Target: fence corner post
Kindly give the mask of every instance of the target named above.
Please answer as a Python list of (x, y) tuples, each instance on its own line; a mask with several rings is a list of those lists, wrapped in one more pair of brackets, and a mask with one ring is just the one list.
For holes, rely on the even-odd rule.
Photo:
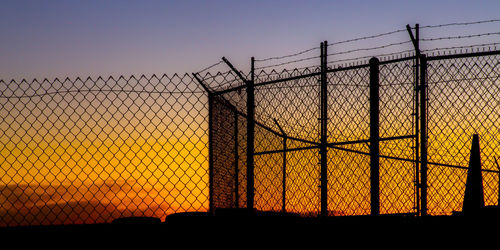
[(321, 135), (320, 142), (320, 163), (321, 167), (320, 171), (321, 201), (321, 210), (320, 212), (322, 217), (328, 216), (328, 182), (327, 159), (327, 119), (328, 121), (327, 112), (327, 105), (328, 101), (327, 99), (328, 95), (327, 88), (327, 41), (324, 41), (321, 45), (321, 70), (320, 81), (321, 85), (320, 90), (320, 135)]
[(427, 154), (427, 85), (426, 81), (427, 75), (427, 59), (425, 54), (421, 54), (420, 57), (420, 103), (421, 123), (420, 130), (421, 140), (420, 144), (421, 148), (421, 215), (426, 217), (427, 213), (427, 164), (428, 159)]
[(255, 101), (254, 90), (255, 60), (253, 56), (251, 59), (251, 79), (246, 81), (247, 99), (247, 160), (246, 158), (247, 164), (247, 209), (253, 212), (254, 208), (254, 132), (255, 124), (254, 120), (255, 116)]
[(379, 116), (379, 85), (380, 87), (379, 78), (379, 61), (375, 56), (369, 60), (370, 70), (370, 195), (371, 193), (370, 199), (371, 215), (380, 215), (380, 174), (379, 172), (380, 168), (380, 153)]

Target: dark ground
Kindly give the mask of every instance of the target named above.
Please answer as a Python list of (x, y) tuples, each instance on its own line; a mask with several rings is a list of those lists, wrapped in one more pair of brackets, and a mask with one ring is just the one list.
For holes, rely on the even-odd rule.
[(252, 215), (244, 210), (219, 210), (213, 217), (206, 213), (183, 213), (171, 215), (163, 222), (155, 218), (129, 218), (119, 219), (107, 224), (15, 227), (0, 228), (0, 239), (4, 242), (9, 242), (40, 246), (72, 248), (72, 246), (87, 245), (96, 248), (106, 248), (136, 244), (158, 248), (171, 248), (175, 245), (185, 248), (214, 246), (218, 248), (247, 248), (246, 246), (260, 247), (271, 246), (300, 246), (328, 248), (334, 248), (339, 245), (361, 247), (383, 246), (393, 248), (406, 248), (410, 246), (433, 247), (440, 245), (448, 248), (454, 245), (477, 248), (490, 241), (496, 243), (500, 238), (500, 223), (499, 208), (486, 210), (481, 215), (467, 216), (463, 215), (418, 217), (399, 215), (331, 217), (323, 218), (305, 218), (292, 214), (260, 212)]

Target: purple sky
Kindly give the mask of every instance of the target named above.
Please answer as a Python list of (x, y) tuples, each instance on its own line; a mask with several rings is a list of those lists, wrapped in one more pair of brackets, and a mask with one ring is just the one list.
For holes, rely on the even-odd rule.
[[(332, 42), (402, 29), (408, 24), (430, 25), (457, 22), (466, 22), (499, 18), (500, 1), (450, 1), (446, 0), (390, 1), (325, 1), (314, 0), (264, 1), (258, 0), (246, 1), (194, 0), (162, 1), (61, 1), (55, 0), (45, 1), (3, 0), (0, 12), (0, 79), (75, 77), (141, 74), (172, 74), (198, 71), (218, 61), (224, 55), (241, 69), (248, 70), (250, 57), (263, 58), (288, 54), (317, 46), (324, 40)], [(390, 41), (402, 41), (408, 38), (404, 32)], [(495, 23), (487, 32), (498, 32), (499, 23)], [(482, 30), (472, 30), (471, 33), (480, 33)]]

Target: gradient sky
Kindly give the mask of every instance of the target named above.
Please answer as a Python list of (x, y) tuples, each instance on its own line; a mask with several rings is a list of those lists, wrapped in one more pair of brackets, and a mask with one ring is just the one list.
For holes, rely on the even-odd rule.
[(332, 42), (401, 29), (407, 24), (425, 25), (497, 19), (500, 1), (430, 1), (426, 0), (410, 1), (327, 1), (313, 0), (263, 1), (259, 0), (245, 1), (214, 0), (208, 1), (179, 0), (175, 1), (65, 1), (53, 0), (47, 1), (3, 0), (0, 12), (0, 80), (21, 79), (110, 75), (181, 73), (198, 71), (218, 61), (225, 56), (242, 69), (248, 69), (250, 56), (261, 58), (287, 54), (317, 46), (324, 40)]

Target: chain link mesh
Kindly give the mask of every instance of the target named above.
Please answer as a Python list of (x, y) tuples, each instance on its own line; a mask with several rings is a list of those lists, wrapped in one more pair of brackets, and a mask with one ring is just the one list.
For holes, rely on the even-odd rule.
[[(414, 103), (415, 98), (414, 69), (414, 60), (404, 60), (404, 61), (380, 65), (380, 138), (386, 138), (413, 135), (415, 134)], [(398, 213), (415, 213), (416, 204), (415, 195), (415, 164), (409, 161), (390, 159), (382, 157), (380, 160), (380, 209), (381, 213), (393, 214)], [(380, 142), (380, 154), (383, 156), (395, 157), (403, 159), (415, 159), (415, 138), (406, 138), (408, 139), (389, 140)]]
[[(328, 141), (334, 143), (362, 140), (369, 138), (369, 67), (364, 67), (357, 69), (335, 71), (328, 74)], [(328, 165), (329, 175), (328, 180), (329, 188), (329, 211), (335, 215), (357, 215), (370, 213), (370, 157), (359, 153), (343, 150), (345, 149), (363, 152), (370, 152), (366, 143), (354, 143), (347, 145), (343, 145), (339, 148), (328, 149)]]
[(499, 55), (488, 55), (471, 57), (442, 59), (429, 61), (428, 68), (429, 113), (428, 120), (428, 141), (429, 161), (456, 166), (456, 168), (429, 164), (429, 212), (436, 215), (443, 214), (449, 214), (456, 210), (461, 212), (472, 138), (472, 134), (478, 134), (480, 141), (485, 201), (486, 205), (496, 205), (498, 201), (498, 173), (488, 172), (483, 170), (498, 170), (494, 158), (499, 158), (500, 138), (500, 98), (500, 87), (499, 83), (500, 75)]
[[(498, 119), (498, 88), (496, 84), (499, 76), (497, 56), (469, 56), (465, 54), (454, 59), (430, 61), (428, 66), (429, 104), (428, 114), (429, 150), (428, 208), (431, 214), (448, 214), (461, 209), (472, 132), (482, 134), (483, 170), (487, 204), (497, 204), (498, 173), (493, 167), (495, 150), (498, 146), (498, 128), (495, 127)], [(319, 68), (306, 68), (301, 70), (260, 72), (255, 75), (256, 124), (255, 135), (255, 207), (260, 210), (281, 211), (284, 202), (285, 211), (316, 217), (320, 208), (319, 102), (320, 88)], [(370, 73), (369, 64), (328, 70), (328, 141), (329, 145), (328, 154), (328, 215), (359, 215), (370, 214), (370, 165), (369, 130)], [(380, 177), (380, 213), (385, 214), (416, 214), (419, 201), (418, 174), (416, 165), (419, 160), (416, 149), (419, 145), (416, 137), (416, 112), (421, 109), (416, 104), (415, 69), (414, 56), (406, 57), (379, 65), (380, 90)], [(244, 95), (240, 91), (238, 98), (231, 97), (236, 108), (244, 106)], [(286, 137), (287, 143), (286, 151), (283, 143)], [(285, 167), (285, 181), (282, 175)]]
[(153, 216), (163, 218), (168, 214), (183, 211), (205, 211), (208, 207), (208, 156), (207, 96), (188, 75), (154, 76), (84, 79), (44, 80), (0, 82), (0, 226), (6, 226), (112, 222), (114, 218), (130, 216)]
[[(118, 217), (131, 216), (150, 216), (163, 217), (172, 213), (186, 211), (207, 211), (211, 200), (214, 208), (246, 207), (247, 108), (245, 82), (232, 71), (214, 74), (208, 73), (201, 77), (212, 94), (207, 94), (191, 76), (152, 76), (42, 81), (0, 82), (0, 226), (109, 222)], [(477, 133), (480, 137), (486, 205), (498, 204), (498, 173), (495, 163), (500, 145), (499, 118), (499, 53), (493, 55), (444, 57), (429, 57), (427, 76), (429, 101), (428, 106), (428, 207), (430, 215), (447, 214), (461, 210), (472, 134)], [(259, 210), (292, 212), (315, 217), (320, 211), (320, 69), (314, 67), (299, 70), (276, 72), (259, 71), (255, 76), (255, 208)], [(370, 157), (369, 153), (370, 109), (370, 65), (360, 65), (356, 67), (329, 69), (327, 75), (328, 155), (328, 215), (370, 215)], [(415, 213), (417, 201), (416, 174), (416, 109), (414, 57), (380, 64), (380, 166), (380, 212), (384, 214)], [(209, 160), (209, 146), (213, 156)]]

